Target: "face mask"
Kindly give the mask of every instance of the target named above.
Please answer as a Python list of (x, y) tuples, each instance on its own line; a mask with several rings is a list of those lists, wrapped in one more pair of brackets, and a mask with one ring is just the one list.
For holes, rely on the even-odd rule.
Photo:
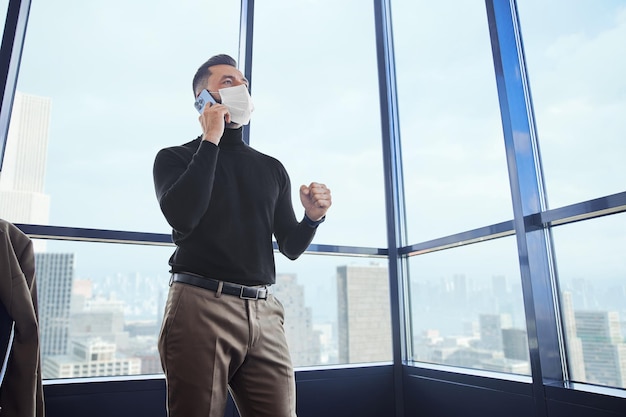
[(247, 87), (243, 84), (238, 86), (221, 89), (218, 90), (221, 98), (222, 104), (228, 108), (230, 115), (230, 122), (246, 126), (250, 121), (251, 113), (254, 109), (254, 105), (253, 103)]

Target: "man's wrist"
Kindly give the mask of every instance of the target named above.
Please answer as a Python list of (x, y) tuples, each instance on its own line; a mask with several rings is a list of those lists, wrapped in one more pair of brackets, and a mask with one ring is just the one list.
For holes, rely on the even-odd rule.
[(221, 138), (220, 137), (216, 138), (210, 137), (204, 134), (203, 133), (202, 138), (203, 141), (211, 143), (217, 146), (218, 146)]
[(308, 217), (305, 212), (303, 222), (307, 224), (309, 227), (314, 228), (315, 228), (320, 224), (325, 221), (326, 216), (324, 216), (318, 220), (313, 220)]

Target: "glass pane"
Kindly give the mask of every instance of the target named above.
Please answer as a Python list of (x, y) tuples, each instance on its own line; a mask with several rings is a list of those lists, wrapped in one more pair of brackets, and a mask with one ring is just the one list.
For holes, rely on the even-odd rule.
[(507, 237), (499, 239), (418, 256), (410, 258), (410, 285), (413, 355), (415, 361), (526, 375), (530, 375), (529, 351), (515, 237)]
[(626, 143), (623, 139), (626, 134), (626, 77), (626, 57), (620, 52), (626, 43), (626, 6), (623, 1), (562, 0), (547, 2), (539, 0), (518, 1), (529, 75), (550, 207), (557, 207), (623, 191), (626, 174)]
[(162, 373), (157, 348), (157, 343), (168, 287), (169, 278), (167, 260), (173, 249), (169, 247), (33, 240), (36, 248), (35, 259), (41, 341), (42, 375), (44, 379), (147, 374)]
[(391, 323), (389, 297), (389, 279), (386, 259), (375, 259), (314, 255), (304, 255), (293, 263), (280, 255), (276, 255), (277, 265), (277, 283), (273, 291), (285, 307), (285, 326), (294, 366), (321, 365), (392, 361)]
[[(174, 247), (35, 240), (36, 261), (43, 378), (48, 379), (162, 373), (157, 342), (168, 290), (169, 277), (167, 261)], [(387, 260), (315, 255), (304, 255), (293, 263), (277, 253), (277, 282), (272, 291), (285, 307), (285, 328), (295, 367), (345, 363), (390, 361), (392, 357)]]
[(623, 254), (623, 249), (626, 245), (626, 214), (625, 213), (553, 228), (553, 235), (561, 294), (561, 306), (565, 329), (571, 380), (607, 386), (626, 388), (626, 259)]
[(313, 181), (325, 183), (332, 191), (334, 202), (326, 221), (319, 229), (315, 242), (345, 245), (385, 247), (386, 243), (383, 168), (377, 74), (373, 9), (356, 0), (339, 2), (331, 0), (295, 3), (291, 0), (272, 0), (255, 3), (254, 49), (252, 92), (256, 108), (252, 118), (250, 144), (262, 152), (274, 156), (284, 164), (291, 177), (293, 196), (297, 213), (304, 213), (299, 206), (298, 187)]
[[(152, 167), (157, 151), (163, 147), (186, 143), (201, 133), (191, 85), (196, 69), (214, 53), (226, 52), (237, 57), (239, 29), (239, 2), (218, 3), (187, 0), (162, 3), (157, 7), (150, 1), (95, 0), (85, 2), (60, 0), (51, 2), (33, 2), (31, 9), (17, 89), (27, 101), (38, 104), (23, 105), (21, 113), (13, 112), (10, 141), (14, 141), (15, 163), (11, 172), (2, 172), (3, 177), (27, 176), (26, 181), (4, 181), (2, 192), (10, 193), (12, 201), (21, 207), (22, 222), (51, 224), (65, 226), (163, 232), (171, 231), (158, 208), (153, 186)], [(211, 42), (213, 50), (206, 49), (207, 39), (219, 39), (219, 45)], [(25, 214), (27, 207), (39, 207), (37, 214)], [(207, 24), (208, 16), (220, 16)], [(50, 204), (44, 211), (40, 201)], [(30, 155), (26, 162), (19, 155)], [(0, 213), (7, 220), (18, 221)]]
[(407, 222), (409, 243), (419, 242), (508, 220), (513, 217), (501, 123), (486, 12), (484, 2), (469, 2), (459, 0), (444, 2), (412, 1), (392, 3), (397, 81), (405, 183)]

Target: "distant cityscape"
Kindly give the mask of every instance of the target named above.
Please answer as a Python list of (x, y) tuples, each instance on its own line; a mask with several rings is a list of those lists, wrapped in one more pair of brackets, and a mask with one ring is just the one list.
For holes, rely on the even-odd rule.
[[(35, 244), (43, 378), (48, 379), (162, 373), (156, 345), (168, 288), (166, 279), (141, 272), (127, 273), (77, 275), (77, 254), (72, 252), (48, 252), (44, 241), (38, 239)], [(529, 352), (521, 287), (518, 282), (508, 282), (505, 276), (482, 277), (479, 284), (461, 273), (449, 277), (412, 279), (410, 283), (411, 359), (415, 361), (526, 375), (530, 375)], [(313, 289), (299, 281), (296, 273), (278, 273), (273, 292), (286, 308), (285, 327), (295, 367), (323, 365), (386, 362), (392, 361), (389, 280), (387, 266), (373, 263), (368, 265), (339, 265), (328, 273), (333, 275), (334, 292), (320, 295), (324, 302), (307, 305), (307, 297)], [(571, 281), (562, 280), (560, 302), (571, 378), (576, 381), (626, 388), (626, 279), (600, 293), (597, 282), (590, 278)], [(16, 92), (3, 169), (0, 173), (0, 218), (16, 223), (48, 224), (50, 197), (44, 193), (47, 142), (51, 103), (49, 99)]]
[[(69, 253), (36, 253), (36, 266), (38, 273), (40, 316), (44, 379), (96, 376), (155, 374), (161, 371), (156, 345), (167, 289), (167, 283), (139, 274), (118, 274), (97, 279), (74, 279), (74, 255)], [(430, 288), (431, 293), (412, 296), (413, 310), (413, 361), (525, 375), (530, 375), (529, 351), (521, 304), (514, 302), (514, 293), (503, 284), (504, 277), (494, 277), (492, 291), (481, 290), (482, 298), (468, 290), (461, 274)], [(313, 307), (305, 304), (306, 288), (298, 282), (296, 274), (278, 274), (273, 294), (283, 303), (286, 314), (285, 327), (295, 366), (300, 367), (337, 364), (387, 362), (392, 360), (388, 275), (386, 267), (378, 265), (344, 265), (336, 268), (336, 321), (316, 322), (313, 318)], [(623, 322), (618, 311), (574, 310), (572, 292), (564, 291), (561, 296), (571, 374), (574, 380), (626, 388), (626, 343), (623, 336)], [(500, 300), (488, 311), (484, 302), (484, 297)]]
[[(166, 282), (138, 274), (119, 274), (97, 278), (83, 279), (75, 278), (75, 256), (71, 253), (36, 253), (43, 369), (45, 379), (161, 373), (161, 369), (156, 345), (168, 288)], [(297, 282), (296, 274), (278, 274), (273, 293), (285, 307), (285, 328), (295, 367), (345, 363), (391, 361), (391, 344), (388, 281), (386, 268), (377, 266), (354, 267), (346, 266), (337, 269), (338, 284), (346, 288), (350, 286), (356, 291), (348, 293), (338, 303), (339, 321), (314, 323), (311, 307), (305, 305), (305, 288)], [(359, 288), (380, 288), (366, 297)]]

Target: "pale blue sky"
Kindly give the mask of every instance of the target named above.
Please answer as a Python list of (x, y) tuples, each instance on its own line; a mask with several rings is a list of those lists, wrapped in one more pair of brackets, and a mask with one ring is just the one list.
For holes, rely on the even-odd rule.
[[(160, 148), (192, 140), (199, 132), (189, 81), (199, 64), (214, 53), (238, 54), (239, 2), (167, 1), (64, 1), (33, 1), (18, 87), (19, 91), (53, 98), (46, 190), (51, 196), (51, 224), (56, 225), (169, 233), (154, 197), (151, 173), (153, 157)], [(315, 243), (386, 247), (384, 196), (372, 6), (359, 1), (310, 0), (306, 1), (270, 0), (256, 3), (254, 70), (251, 88), (256, 107), (252, 122), (252, 145), (282, 160), (290, 173), (294, 187), (314, 180), (328, 183), (336, 201)], [(484, 2), (399, 2), (393, 8), (410, 244), (512, 218), (512, 213)], [(622, 1), (541, 2), (520, 0), (520, 13), (550, 205), (555, 207), (624, 190), (626, 113), (625, 60), (617, 52), (626, 42), (626, 12)], [(486, 274), (519, 274), (516, 267), (494, 253), (494, 263)]]

